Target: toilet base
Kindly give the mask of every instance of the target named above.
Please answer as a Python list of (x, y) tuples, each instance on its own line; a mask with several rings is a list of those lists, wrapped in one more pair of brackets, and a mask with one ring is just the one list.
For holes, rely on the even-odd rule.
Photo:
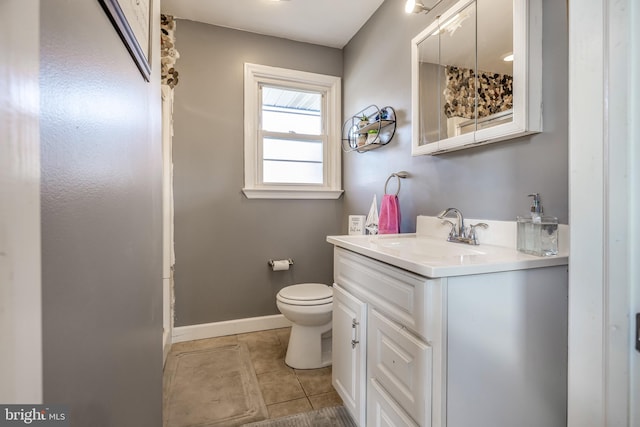
[(288, 366), (297, 369), (315, 369), (330, 366), (332, 362), (331, 335), (332, 321), (324, 325), (312, 327), (305, 326), (293, 325), (291, 331), (285, 361)]

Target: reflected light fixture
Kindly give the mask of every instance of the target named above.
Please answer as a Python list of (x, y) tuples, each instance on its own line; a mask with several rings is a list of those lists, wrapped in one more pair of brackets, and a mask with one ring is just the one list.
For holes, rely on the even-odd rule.
[(503, 61), (508, 62), (513, 62), (514, 58), (514, 57), (513, 53), (512, 53), (505, 55), (502, 59)]
[(405, 4), (405, 12), (408, 13), (415, 13), (428, 12), (430, 9), (424, 6), (424, 5), (421, 0), (407, 0)]
[(462, 27), (462, 23), (471, 16), (471, 11), (465, 10), (464, 12), (458, 13), (444, 23), (439, 26), (439, 28), (431, 35), (437, 35), (442, 33), (447, 32), (451, 35), (453, 35), (457, 29)]

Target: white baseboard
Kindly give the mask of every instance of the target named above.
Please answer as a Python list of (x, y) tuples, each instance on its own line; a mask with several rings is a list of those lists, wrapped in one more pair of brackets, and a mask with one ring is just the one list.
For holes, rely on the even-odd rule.
[(210, 323), (176, 327), (173, 328), (172, 339), (173, 343), (231, 335), (273, 329), (282, 328), (291, 326), (291, 322), (286, 319), (282, 314), (274, 315)]

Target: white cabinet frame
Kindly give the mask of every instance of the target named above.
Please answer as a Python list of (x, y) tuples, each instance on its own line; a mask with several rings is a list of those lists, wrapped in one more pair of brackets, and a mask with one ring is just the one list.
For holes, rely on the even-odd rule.
[(510, 139), (525, 135), (542, 131), (542, 0), (513, 0), (513, 50), (514, 54), (513, 69), (513, 118), (511, 122), (426, 144), (420, 145), (420, 114), (435, 114), (431, 111), (420, 111), (419, 80), (419, 43), (426, 39), (438, 29), (440, 23), (475, 0), (461, 0), (455, 4), (411, 41), (412, 58), (412, 155), (438, 154)]

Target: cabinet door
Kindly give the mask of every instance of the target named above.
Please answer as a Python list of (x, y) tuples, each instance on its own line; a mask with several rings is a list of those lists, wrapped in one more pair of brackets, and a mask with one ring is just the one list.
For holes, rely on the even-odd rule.
[(371, 309), (369, 313), (368, 344), (368, 368), (369, 376), (373, 379), (421, 426), (431, 426), (431, 382), (432, 349), (424, 342), (408, 332), (404, 327), (390, 320), (375, 309)]
[(332, 381), (334, 387), (342, 399), (345, 406), (360, 427), (365, 427), (366, 371), (366, 304), (347, 292), (338, 285), (334, 283), (333, 312), (332, 350), (333, 365), (332, 370)]
[(368, 422), (368, 427), (419, 427), (405, 412), (385, 391), (375, 379), (371, 379), (369, 386), (369, 399)]

